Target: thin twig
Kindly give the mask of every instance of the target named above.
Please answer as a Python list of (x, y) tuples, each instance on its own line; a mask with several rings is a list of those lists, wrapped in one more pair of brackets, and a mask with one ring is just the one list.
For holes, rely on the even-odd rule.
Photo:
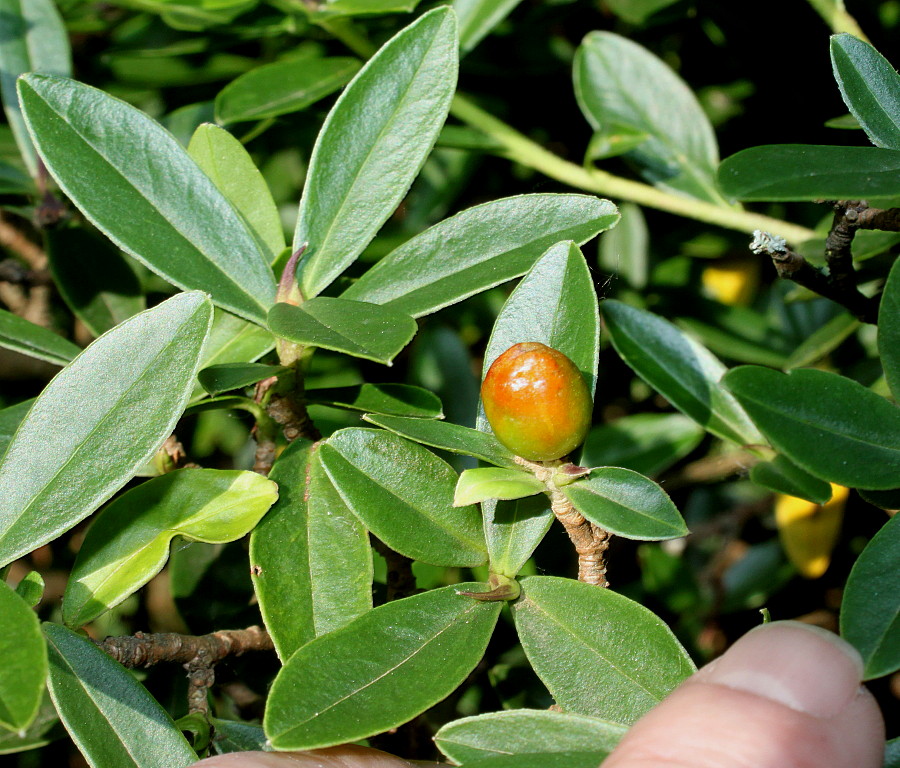
[(412, 569), (413, 560), (395, 551), (375, 536), (370, 534), (371, 545), (385, 560), (387, 565), (387, 601), (391, 601), (411, 596), (417, 593), (416, 579)]
[(47, 266), (47, 256), (41, 248), (26, 237), (24, 233), (10, 222), (6, 216), (0, 214), (0, 246), (16, 254), (26, 262), (32, 270), (37, 271), (45, 270)]

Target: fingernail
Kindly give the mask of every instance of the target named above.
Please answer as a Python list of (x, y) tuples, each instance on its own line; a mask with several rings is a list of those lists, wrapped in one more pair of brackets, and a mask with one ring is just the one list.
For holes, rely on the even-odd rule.
[(828, 719), (837, 715), (856, 697), (863, 674), (863, 663), (857, 651), (838, 636), (821, 628), (792, 621), (781, 621), (763, 625), (752, 630), (739, 640), (721, 657), (698, 673), (697, 679), (758, 695), (816, 717)]

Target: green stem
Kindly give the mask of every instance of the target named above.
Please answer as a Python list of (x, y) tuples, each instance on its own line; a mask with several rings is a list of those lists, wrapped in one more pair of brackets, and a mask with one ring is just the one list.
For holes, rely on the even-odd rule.
[(344, 44), (347, 48), (360, 57), (365, 60), (369, 59), (379, 50), (365, 35), (361, 34), (348, 19), (324, 19), (314, 22), (319, 26)]
[(813, 230), (766, 216), (669, 193), (643, 183), (633, 181), (596, 169), (586, 168), (563, 159), (549, 151), (476, 105), (464, 96), (457, 94), (451, 106), (451, 114), (502, 144), (509, 159), (540, 171), (549, 177), (580, 189), (629, 201), (642, 205), (729, 229), (750, 233), (758, 229), (777, 233), (792, 242), (797, 243), (813, 238), (815, 234)]
[(846, 11), (843, 0), (808, 0), (808, 2), (819, 14), (828, 25), (834, 33), (849, 33), (864, 41), (869, 42), (867, 37), (853, 17)]
[(269, 117), (257, 122), (247, 133), (239, 138), (240, 142), (245, 145), (262, 134), (277, 122), (274, 117)]

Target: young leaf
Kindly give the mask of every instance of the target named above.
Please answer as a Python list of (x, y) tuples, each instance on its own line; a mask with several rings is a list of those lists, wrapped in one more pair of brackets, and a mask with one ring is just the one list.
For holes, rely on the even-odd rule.
[(477, 601), (456, 593), (465, 590), (480, 591), (484, 584), (459, 584), (390, 602), (364, 614), (345, 627), (313, 640), (295, 653), (278, 674), (269, 694), (264, 721), (265, 733), (276, 750), (312, 749), (361, 739), (401, 725), (455, 691), (481, 659), (497, 619), (501, 603)]
[(286, 247), (280, 215), (265, 181), (248, 153), (240, 142), (225, 129), (206, 122), (197, 128), (188, 147), (188, 153), (242, 217), (253, 233), (264, 246), (268, 263), (272, 263)]
[(600, 717), (617, 723), (631, 724), (654, 706), (695, 670), (690, 658), (663, 622), (643, 606), (607, 589), (559, 577), (528, 577), (521, 580), (522, 596), (513, 605), (513, 614), (522, 645), (535, 671), (548, 688), (559, 706), (578, 714)]
[(564, 712), (540, 710), (518, 709), (467, 717), (451, 722), (441, 728), (434, 737), (435, 744), (454, 763), (468, 765), (470, 761), (497, 755), (535, 754), (593, 750), (609, 752), (615, 747), (627, 730), (625, 726), (595, 718)]
[(34, 721), (40, 706), (47, 673), (47, 654), (36, 613), (21, 597), (2, 580), (0, 581), (0, 652), (4, 661), (0, 674), (0, 726), (15, 731), (23, 731)]
[(755, 366), (744, 366), (732, 370), (725, 376), (724, 383), (746, 409), (774, 447), (803, 469), (818, 477), (844, 486), (883, 490), (896, 488), (900, 477), (900, 408), (854, 381), (834, 373), (812, 369), (794, 370), (787, 374)]
[(0, 309), (0, 346), (40, 360), (44, 360), (58, 366), (64, 366), (81, 352), (80, 348), (68, 340), (48, 329), (33, 323), (8, 311)]
[(44, 578), (36, 571), (29, 571), (22, 579), (16, 587), (15, 591), (19, 596), (29, 607), (33, 608), (38, 605), (43, 597), (45, 586)]
[(491, 572), (514, 579), (550, 528), (554, 519), (549, 498), (545, 493), (515, 500), (487, 500), (482, 505), (485, 535), (489, 547)]
[(310, 403), (321, 404), (339, 408), (398, 417), (415, 417), (413, 421), (439, 419), (443, 417), (441, 400), (434, 394), (424, 388), (401, 384), (374, 384), (367, 383), (360, 385), (306, 390), (305, 395)]
[(900, 78), (892, 65), (868, 43), (846, 33), (833, 35), (830, 42), (831, 59), (834, 75), (845, 103), (874, 145), (891, 149), (900, 149)]
[(641, 168), (645, 177), (654, 184), (714, 203), (725, 204), (715, 185), (715, 169), (718, 163), (718, 147), (712, 127), (695, 96), (682, 79), (666, 64), (642, 46), (614, 33), (596, 31), (587, 34), (577, 52), (574, 67), (575, 93), (581, 110), (595, 131), (621, 126), (648, 134), (648, 138), (629, 154)]
[(826, 482), (810, 474), (783, 456), (779, 455), (769, 462), (761, 462), (753, 466), (750, 471), (750, 477), (751, 481), (763, 487), (776, 492), (804, 499), (815, 504), (825, 504), (831, 497), (831, 486)]
[(79, 627), (116, 605), (145, 584), (162, 569), (168, 559), (170, 542), (178, 535), (192, 542), (222, 543), (239, 539), (252, 529), (279, 496), (275, 483), (253, 472), (232, 470), (184, 469), (153, 478), (121, 495), (97, 515), (87, 532), (71, 573), (63, 600), (63, 619), (68, 626)]
[(460, 47), (462, 54), (471, 51), (486, 36), (511, 13), (522, 0), (454, 0), (453, 7), (457, 15), (459, 26)]
[(582, 195), (564, 194), (533, 194), (502, 199), (473, 207), (439, 223), (411, 239), (382, 259), (343, 294), (345, 298), (384, 304), (415, 317), (423, 316), (525, 273), (550, 246), (563, 240), (572, 240), (580, 244), (616, 224), (618, 216), (615, 206), (608, 201)]
[(626, 538), (645, 540), (658, 540), (674, 538), (687, 535), (688, 530), (678, 510), (660, 486), (637, 472), (627, 469), (612, 467), (602, 467), (591, 471), (590, 476), (563, 487), (561, 491), (585, 518), (607, 530)]
[(234, 79), (220, 91), (215, 100), (216, 121), (223, 125), (266, 119), (302, 110), (342, 87), (350, 80), (360, 67), (358, 59), (337, 57), (321, 58), (305, 58), (276, 62), (258, 67)]
[(893, 673), (900, 667), (900, 592), (896, 589), (900, 575), (900, 558), (896, 555), (900, 549), (900, 516), (894, 515), (870, 541), (854, 564), (846, 585), (840, 613), (841, 635), (858, 649), (865, 664), (865, 679), (873, 679)]
[(403, 198), (426, 158), (445, 119), (456, 84), (458, 62), (455, 18), (449, 8), (436, 8), (397, 34), (367, 63), (341, 95), (324, 124), (311, 157), (294, 239), (294, 250), (308, 244), (297, 273), (301, 291), (306, 299), (317, 295), (355, 260)]
[(487, 499), (500, 499), (511, 500), (533, 495), (546, 491), (546, 485), (535, 477), (521, 469), (508, 469), (496, 467), (466, 469), (459, 477), (454, 496), (454, 506), (462, 506), (479, 503)]
[(475, 566), (485, 562), (485, 548), (478, 509), (473, 506), (458, 508), (452, 506), (456, 474), (450, 466), (426, 449), (386, 431), (350, 428), (335, 433), (319, 449), (320, 459), (328, 475), (344, 502), (362, 521), (369, 530), (391, 548), (411, 558), (435, 565), (458, 566)]
[(885, 375), (895, 400), (900, 401), (900, 259), (896, 259), (893, 265), (884, 288), (879, 309), (878, 338), (878, 346)]
[(217, 304), (261, 325), (274, 299), (275, 285), (267, 257), (239, 214), (172, 136), (144, 113), (94, 88), (65, 78), (28, 74), (19, 79), (19, 92), (28, 128), (46, 165), (63, 190), (91, 221), (117, 245), (179, 288), (206, 290)]
[(0, 462), (0, 566), (48, 542), (86, 517), (123, 485), (148, 461), (172, 430), (186, 403), (212, 317), (212, 305), (202, 293), (193, 292), (181, 294), (124, 322), (92, 343), (44, 389), (18, 430)]
[(63, 76), (71, 75), (70, 48), (66, 29), (53, 0), (0, 0), (0, 17), (2, 21), (2, 34), (0, 38), (0, 93), (7, 119), (26, 166), (32, 178), (37, 178), (39, 161), (24, 123), (15, 84), (19, 75), (29, 72), (39, 72)]
[(51, 696), (62, 721), (79, 750), (93, 768), (184, 768), (196, 762), (197, 756), (167, 713), (133, 676), (89, 640), (57, 624), (45, 623), (43, 627), (49, 651), (49, 687)]
[(198, 375), (198, 381), (207, 393), (213, 396), (250, 386), (272, 376), (276, 376), (290, 370), (282, 366), (270, 365), (258, 363), (242, 362), (244, 363), (225, 363), (203, 368)]
[(667, 321), (649, 312), (631, 307), (618, 301), (606, 300), (601, 307), (607, 331), (618, 354), (638, 375), (686, 415), (717, 436), (741, 444), (759, 444), (765, 441), (735, 398), (718, 383), (726, 370), (725, 366), (707, 350)]
[(268, 315), (268, 326), (273, 333), (294, 343), (328, 349), (390, 365), (393, 358), (409, 343), (417, 329), (415, 321), (407, 315), (389, 308), (369, 303), (336, 298), (318, 297), (307, 300), (300, 307), (280, 302), (273, 306)]
[(298, 440), (286, 449), (274, 464), (269, 477), (279, 485), (279, 500), (250, 535), (251, 576), (264, 619), (280, 658), (284, 662), (298, 649), (315, 638), (345, 625), (372, 608), (372, 554), (366, 530), (336, 492), (307, 440)]
[(472, 456), (497, 466), (512, 469), (522, 469), (515, 459), (514, 454), (497, 441), (491, 434), (443, 421), (368, 414), (364, 417), (366, 421), (386, 429), (410, 440), (436, 448), (454, 453)]

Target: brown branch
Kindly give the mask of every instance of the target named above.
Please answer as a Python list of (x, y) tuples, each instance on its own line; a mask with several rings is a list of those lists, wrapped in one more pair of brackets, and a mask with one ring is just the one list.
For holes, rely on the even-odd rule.
[(855, 223), (858, 229), (886, 231), (900, 231), (900, 208), (883, 209), (873, 208), (867, 208), (856, 213), (857, 218)]
[(149, 634), (138, 632), (132, 636), (107, 638), (97, 645), (120, 664), (130, 668), (151, 666), (160, 662), (170, 662), (181, 663), (188, 673), (189, 683), (188, 698), (189, 712), (208, 713), (207, 691), (215, 681), (214, 665), (229, 655), (240, 655), (249, 651), (274, 651), (273, 642), (266, 631), (255, 625), (242, 630), (224, 630), (201, 636), (194, 636), (171, 633)]
[(257, 448), (253, 470), (259, 474), (268, 475), (275, 461), (277, 448), (274, 424), (281, 426), (284, 435), (288, 442), (301, 438), (317, 441), (323, 438), (308, 413), (302, 391), (298, 391), (293, 376), (287, 376), (284, 381), (275, 375), (257, 383), (255, 401), (264, 406), (271, 422), (264, 424), (258, 421), (256, 429)]
[(22, 231), (11, 223), (6, 216), (0, 214), (0, 246), (16, 254), (26, 262), (33, 271), (44, 271), (47, 267), (47, 256), (41, 248), (26, 237)]
[(416, 579), (412, 569), (413, 560), (395, 551), (379, 539), (370, 533), (371, 544), (375, 551), (385, 559), (387, 566), (387, 600), (391, 601), (411, 596), (417, 593)]

